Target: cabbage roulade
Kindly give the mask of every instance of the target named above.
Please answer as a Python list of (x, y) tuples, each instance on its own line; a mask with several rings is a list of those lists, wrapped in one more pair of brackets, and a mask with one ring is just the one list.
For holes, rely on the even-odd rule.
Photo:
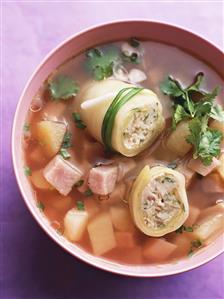
[(95, 139), (102, 143), (109, 149), (119, 152), (128, 157), (134, 156), (150, 146), (162, 131), (165, 123), (162, 113), (162, 107), (156, 95), (150, 90), (142, 88), (117, 80), (112, 79), (108, 79), (100, 82), (94, 82), (85, 87), (81, 92), (78, 99), (79, 110), (82, 119), (86, 124), (89, 131)]
[(133, 185), (129, 199), (129, 204), (132, 216), (137, 227), (148, 236), (159, 237), (176, 230), (186, 221), (189, 211), (188, 201), (185, 188), (185, 177), (180, 173), (167, 167), (157, 166), (150, 169), (150, 166), (145, 166), (140, 173)]

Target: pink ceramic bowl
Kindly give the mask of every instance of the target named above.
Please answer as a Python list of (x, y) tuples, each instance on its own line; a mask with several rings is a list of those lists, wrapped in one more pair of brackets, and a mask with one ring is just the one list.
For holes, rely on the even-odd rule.
[(82, 260), (96, 267), (115, 273), (132, 276), (147, 277), (157, 277), (180, 273), (197, 267), (211, 260), (223, 252), (223, 238), (217, 239), (214, 243), (191, 258), (187, 258), (175, 264), (171, 264), (158, 266), (130, 266), (117, 264), (89, 254), (84, 251), (77, 246), (70, 243), (61, 236), (59, 236), (40, 212), (35, 203), (33, 192), (28, 181), (23, 172), (23, 151), (21, 145), (21, 137), (26, 115), (32, 98), (37, 91), (42, 82), (46, 79), (51, 72), (61, 64), (68, 59), (82, 51), (97, 44), (120, 39), (125, 39), (136, 36), (142, 39), (150, 39), (170, 44), (182, 48), (203, 60), (209, 64), (224, 78), (223, 53), (209, 42), (196, 35), (181, 28), (167, 24), (142, 20), (125, 20), (104, 24), (88, 29), (77, 34), (68, 39), (51, 52), (37, 68), (27, 84), (20, 98), (15, 115), (12, 136), (12, 152), (14, 168), (18, 184), (26, 204), (33, 216), (39, 224), (52, 239), (68, 252)]

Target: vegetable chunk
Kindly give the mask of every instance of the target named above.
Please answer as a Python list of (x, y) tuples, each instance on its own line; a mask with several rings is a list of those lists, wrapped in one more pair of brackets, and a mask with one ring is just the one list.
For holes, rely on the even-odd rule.
[(110, 165), (108, 166), (101, 166), (92, 168), (89, 173), (88, 184), (90, 188), (93, 192), (94, 193), (101, 195), (106, 195), (110, 193), (114, 190), (117, 178), (117, 166)]
[(83, 174), (79, 168), (67, 161), (62, 158), (61, 156), (57, 155), (56, 157), (52, 159), (49, 163), (44, 169), (44, 176), (47, 181), (56, 189), (63, 195), (67, 195), (71, 190), (74, 184), (79, 181), (81, 177)]
[(166, 144), (168, 149), (175, 153), (177, 156), (182, 157), (186, 155), (190, 150), (192, 146), (188, 143), (187, 144), (186, 138), (190, 133), (188, 125), (189, 125), (189, 122), (187, 121), (182, 121), (182, 122), (178, 124), (175, 131), (172, 131), (172, 132), (168, 138)]
[(63, 123), (45, 120), (38, 123), (37, 124), (37, 136), (38, 140), (44, 148), (45, 152), (49, 157), (53, 157), (59, 150), (63, 141), (64, 136), (66, 131), (66, 125)]
[(146, 259), (150, 259), (152, 261), (157, 262), (161, 262), (165, 260), (176, 250), (177, 246), (177, 245), (171, 243), (163, 239), (157, 238), (154, 239), (150, 238), (146, 241), (146, 242), (143, 247), (143, 255)]
[(223, 182), (218, 174), (219, 173), (212, 173), (202, 179), (202, 188), (204, 192), (209, 193), (224, 193), (224, 186)]
[(220, 157), (219, 162), (220, 160), (220, 164), (217, 168), (217, 171), (224, 182), (224, 152)]
[(75, 241), (79, 241), (82, 237), (87, 224), (88, 218), (88, 213), (85, 211), (79, 211), (75, 209), (70, 209), (66, 214), (64, 220), (64, 225), (65, 229), (64, 234), (69, 240), (73, 242)]
[(196, 227), (194, 231), (194, 235), (195, 235), (202, 241), (204, 245), (206, 245), (210, 243), (219, 235), (224, 232), (224, 204), (220, 203), (212, 207), (210, 207), (203, 211), (199, 220), (196, 224)]
[(109, 251), (115, 247), (116, 247), (116, 241), (110, 215), (108, 213), (104, 212), (100, 214), (90, 222), (87, 228), (89, 235), (89, 236), (93, 250), (93, 253), (98, 256), (102, 255)]
[(131, 231), (131, 232), (135, 229), (133, 224), (129, 210), (125, 207), (119, 206), (113, 206), (110, 208), (110, 212), (113, 225), (117, 230), (122, 231)]

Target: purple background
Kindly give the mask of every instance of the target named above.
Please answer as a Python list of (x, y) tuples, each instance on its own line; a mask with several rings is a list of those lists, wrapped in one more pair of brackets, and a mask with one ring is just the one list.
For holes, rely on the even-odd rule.
[(72, 34), (91, 25), (110, 20), (122, 18), (148, 18), (166, 21), (186, 27), (206, 37), (221, 47), (223, 43), (222, 36), (223, 25), (222, 4), (213, 2), (199, 2), (187, 3), (183, 1), (170, 3), (166, 2), (129, 2), (125, 1), (117, 3), (82, 2), (62, 3), (30, 1), (24, 2), (14, 1), (9, 2), (5, 1), (2, 5), (1, 36), (3, 54), (1, 64), (2, 73), (1, 100), (1, 158), (0, 223), (1, 243), (0, 286), (2, 299), (17, 299), (21, 298), (41, 299), (102, 298), (106, 299), (115, 298), (151, 298), (155, 299), (170, 298), (186, 299), (203, 298), (214, 299), (223, 298), (223, 258), (219, 257), (208, 264), (192, 271), (175, 276), (156, 279), (140, 279), (117, 276), (91, 267), (79, 261), (62, 250), (41, 230), (31, 216), (24, 204), (15, 181), (11, 163), (10, 142), (11, 127), (13, 116), (19, 96), (27, 80), (34, 69), (48, 52), (60, 42)]

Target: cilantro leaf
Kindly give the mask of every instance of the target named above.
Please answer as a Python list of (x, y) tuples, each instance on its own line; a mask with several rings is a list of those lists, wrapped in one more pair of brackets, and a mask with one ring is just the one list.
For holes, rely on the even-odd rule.
[(72, 147), (72, 134), (70, 132), (66, 132), (64, 136), (63, 142), (61, 148), (62, 148), (66, 149)]
[(175, 128), (178, 123), (183, 120), (190, 117), (189, 113), (187, 113), (183, 106), (179, 105), (180, 104), (177, 104), (174, 109), (173, 116), (173, 128)]
[(118, 49), (114, 47), (109, 47), (111, 48), (101, 48), (103, 49), (94, 48), (88, 51), (87, 50), (86, 56), (87, 58), (86, 63), (86, 67), (89, 72), (93, 74), (95, 80), (102, 80), (112, 75), (113, 73), (113, 65), (121, 60), (120, 55)]
[(170, 76), (169, 76), (165, 79), (166, 80), (162, 82), (160, 86), (161, 91), (165, 94), (174, 97), (178, 97), (184, 94), (184, 90), (183, 89), (179, 83), (179, 82), (175, 80)]
[(59, 100), (61, 99), (66, 100), (77, 94), (79, 90), (79, 88), (76, 82), (70, 77), (66, 75), (61, 74), (57, 76), (53, 79), (53, 80), (49, 82), (49, 90), (53, 99), (55, 100)]
[(59, 154), (64, 158), (62, 159), (67, 159), (71, 157), (71, 156), (68, 151), (64, 148), (61, 148), (59, 152)]
[(224, 122), (224, 111), (220, 105), (216, 104), (217, 105), (213, 105), (211, 109), (210, 116), (212, 118), (221, 122)]
[(190, 91), (199, 91), (200, 86), (201, 86), (204, 76), (205, 75), (201, 72), (200, 72), (196, 75), (195, 80), (190, 86), (188, 86), (186, 90), (189, 92)]
[(83, 201), (79, 200), (76, 202), (77, 209), (80, 211), (84, 211), (85, 210), (85, 206)]
[(186, 140), (191, 144), (194, 146), (194, 156), (193, 154), (194, 159), (200, 158), (202, 161), (204, 165), (208, 166), (211, 164), (213, 157), (219, 156), (220, 152), (220, 146), (222, 138), (222, 134), (221, 132), (217, 130), (213, 130), (207, 127), (205, 122), (209, 120), (207, 118), (202, 121), (197, 118), (192, 119), (189, 124), (189, 129), (191, 133), (191, 135), (187, 136)]

